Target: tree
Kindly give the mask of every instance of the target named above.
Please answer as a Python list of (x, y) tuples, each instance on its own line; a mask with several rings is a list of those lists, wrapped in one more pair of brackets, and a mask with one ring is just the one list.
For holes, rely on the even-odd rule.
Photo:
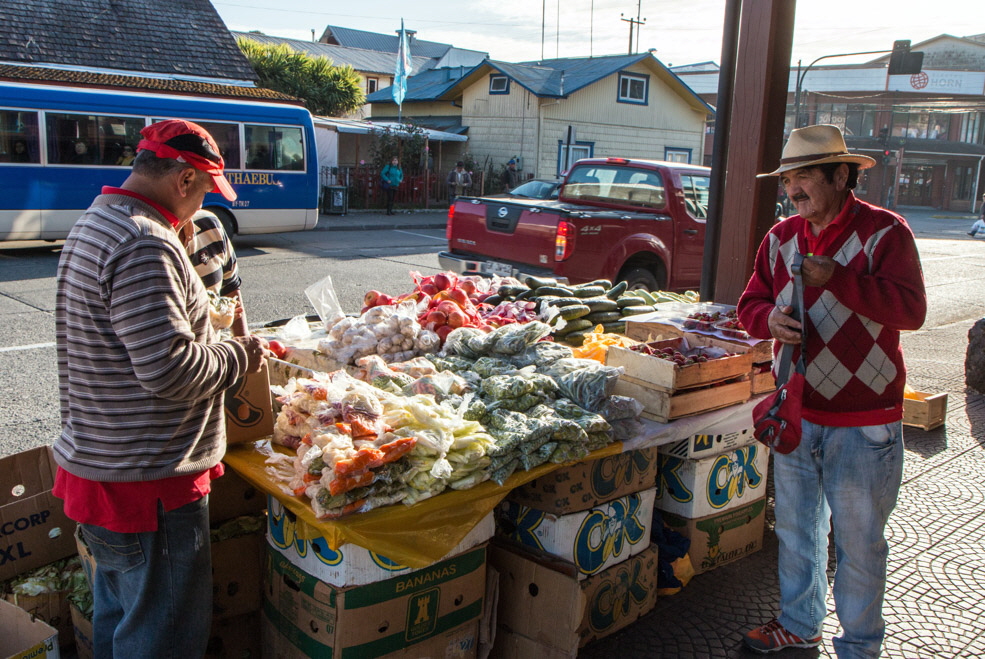
[(396, 156), (400, 159), (401, 166), (405, 172), (416, 174), (424, 169), (427, 156), (427, 133), (422, 127), (409, 123), (404, 123), (400, 129), (389, 126), (374, 127), (372, 133), (375, 138), (371, 146), (371, 157), (374, 167), (380, 170)]
[(350, 65), (334, 66), (332, 60), (322, 56), (316, 57), (292, 49), (285, 44), (275, 46), (263, 44), (241, 36), (236, 42), (257, 74), (261, 86), (302, 99), (312, 115), (341, 116), (355, 111), (365, 103), (365, 96), (361, 88), (359, 76)]

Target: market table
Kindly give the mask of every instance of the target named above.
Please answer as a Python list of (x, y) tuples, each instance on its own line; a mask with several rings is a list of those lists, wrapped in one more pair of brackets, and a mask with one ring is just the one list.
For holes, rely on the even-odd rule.
[[(266, 459), (274, 451), (290, 456), (295, 455), (289, 449), (271, 444), (269, 439), (230, 446), (223, 461), (247, 481), (275, 498), (297, 516), (296, 537), (309, 540), (323, 536), (334, 551), (345, 543), (353, 543), (411, 567), (421, 568), (440, 560), (460, 542), (464, 536), (502, 501), (511, 490), (566, 465), (562, 464), (543, 464), (531, 470), (515, 472), (501, 485), (489, 480), (467, 490), (449, 490), (413, 505), (395, 504), (334, 520), (319, 520), (305, 499), (285, 493), (283, 486), (267, 469)], [(698, 434), (719, 434), (750, 427), (752, 422), (752, 409), (761, 397), (756, 397), (747, 402), (661, 424), (643, 418), (643, 431), (631, 440), (613, 443), (590, 454), (581, 461), (593, 460), (622, 452), (656, 447)]]

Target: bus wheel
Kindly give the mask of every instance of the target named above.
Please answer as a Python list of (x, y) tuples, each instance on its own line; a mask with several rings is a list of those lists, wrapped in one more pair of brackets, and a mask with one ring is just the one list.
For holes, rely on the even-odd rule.
[(232, 238), (236, 233), (236, 226), (231, 214), (226, 210), (222, 208), (210, 208), (209, 210), (217, 216), (228, 238)]

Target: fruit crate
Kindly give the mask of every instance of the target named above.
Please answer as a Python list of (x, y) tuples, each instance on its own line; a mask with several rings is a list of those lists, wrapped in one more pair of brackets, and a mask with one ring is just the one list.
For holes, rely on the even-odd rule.
[(667, 348), (682, 350), (685, 340), (691, 348), (715, 347), (730, 352), (729, 356), (711, 359), (705, 362), (679, 365), (672, 361), (614, 345), (607, 350), (606, 365), (624, 368), (624, 376), (655, 389), (672, 393), (685, 389), (701, 387), (749, 374), (752, 369), (753, 358), (749, 351), (749, 346), (724, 341), (712, 336), (688, 333), (685, 337), (652, 342), (645, 345), (657, 350)]
[(930, 393), (914, 391), (906, 394), (903, 401), (903, 425), (921, 428), (925, 430), (931, 430), (945, 424), (948, 393)]
[(645, 408), (641, 416), (660, 423), (666, 423), (672, 420), (721, 408), (747, 401), (751, 394), (751, 382), (745, 374), (741, 379), (730, 380), (710, 386), (683, 390), (676, 393), (654, 388), (651, 384), (624, 376), (619, 377), (614, 386), (613, 393), (634, 398)]

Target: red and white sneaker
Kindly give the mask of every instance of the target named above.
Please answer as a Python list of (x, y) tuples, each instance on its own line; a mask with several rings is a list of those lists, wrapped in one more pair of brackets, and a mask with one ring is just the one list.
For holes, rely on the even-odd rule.
[(821, 636), (805, 640), (787, 630), (775, 619), (774, 619), (767, 624), (746, 633), (743, 640), (745, 645), (750, 649), (759, 653), (769, 653), (778, 651), (788, 648), (812, 648), (818, 646), (822, 640)]

